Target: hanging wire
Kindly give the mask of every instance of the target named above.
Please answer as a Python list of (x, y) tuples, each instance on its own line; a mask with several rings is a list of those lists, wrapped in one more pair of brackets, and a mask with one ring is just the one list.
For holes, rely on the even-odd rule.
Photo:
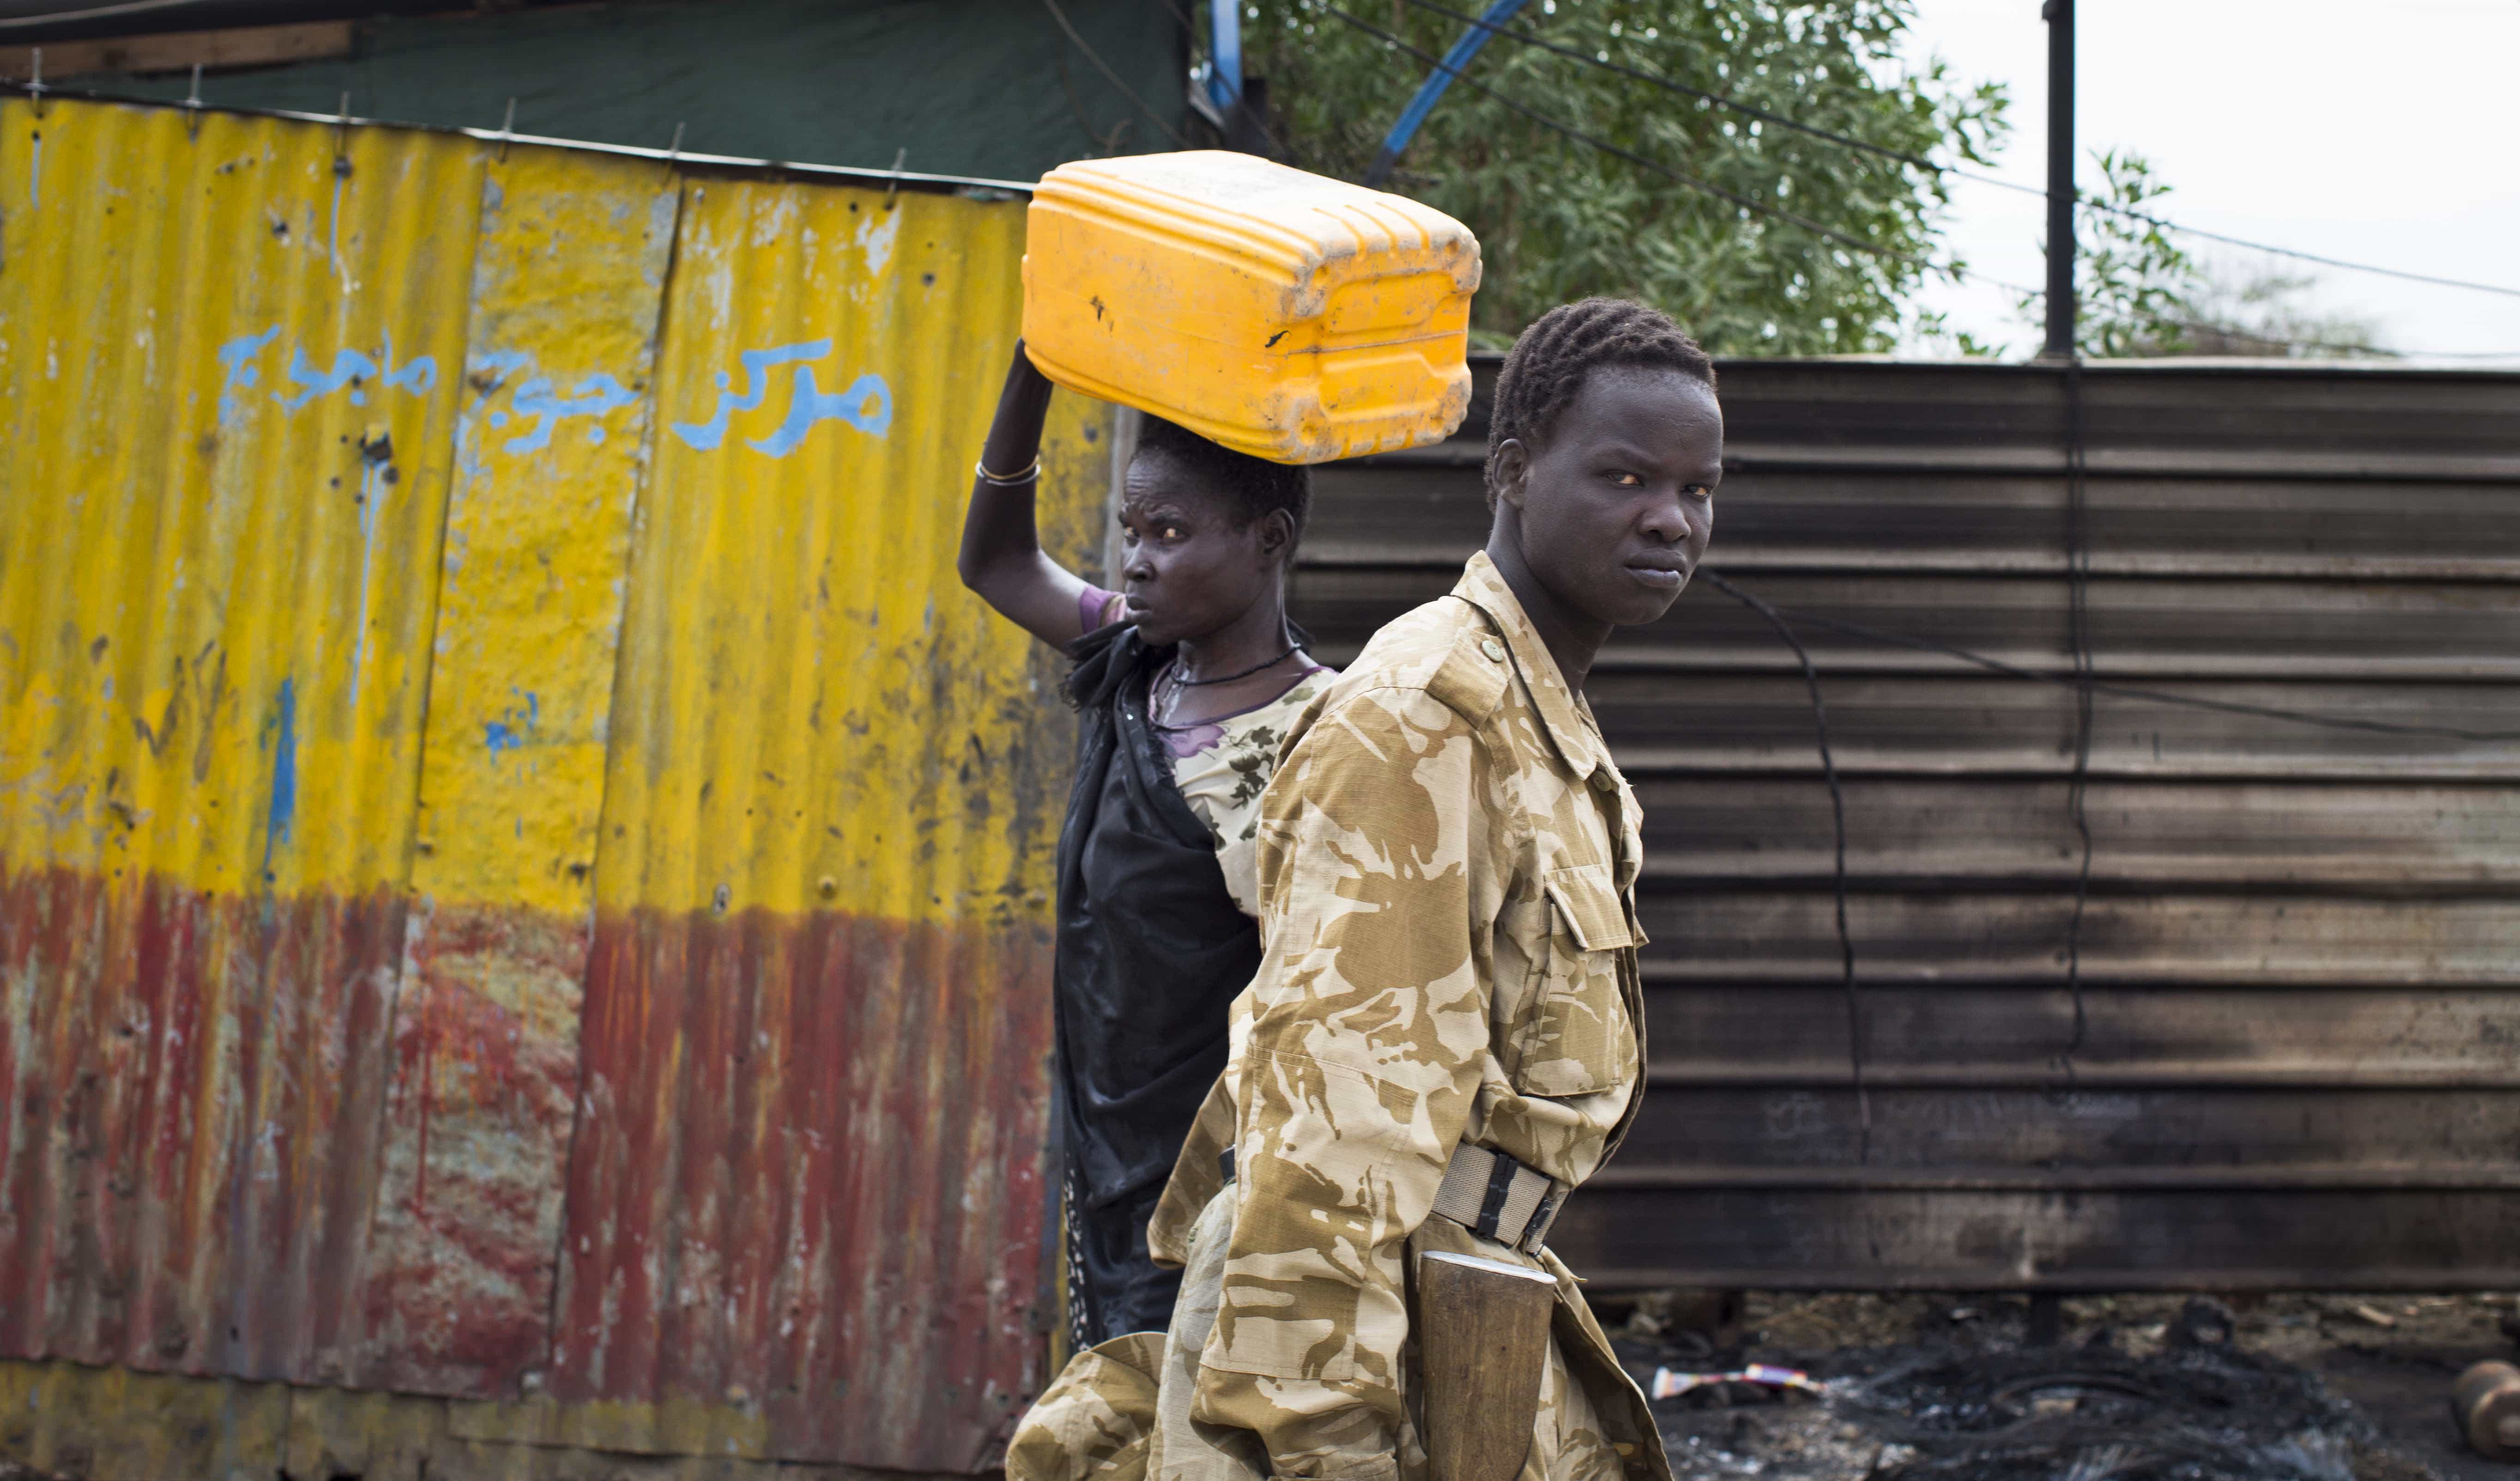
[(1104, 76), (1113, 86), (1134, 104), (1179, 147), (1186, 149), (1190, 147), (1187, 139), (1134, 90), (1078, 32), (1057, 0), (1042, 0), (1043, 4), (1067, 38)]
[(1840, 951), (1852, 1084), (1857, 1100), (1859, 1129), (1859, 1165), (1868, 1164), (1872, 1126), (1865, 1073), (1864, 1033), (1856, 958), (1849, 921), (1846, 817), (1842, 790), (1833, 760), (1825, 707), (1815, 665), (1789, 622), (1772, 606), (1713, 572), (1700, 569), (1698, 575), (1765, 618), (1793, 651), (1801, 666), (1813, 709), (1817, 746), (1831, 802), (1834, 835), (1834, 923)]
[[(1928, 257), (1872, 244), (1793, 212), (1743, 196), (1568, 125), (1478, 81), (1402, 38), (1325, 0), (1320, 0), (1322, 9), (1351, 26), (1379, 39), (1445, 73), (1461, 83), (1566, 138), (1626, 160), (1683, 186), (1722, 199), (1749, 212), (1788, 223), (1852, 249), (1929, 271), (1957, 274), (1957, 269), (1936, 264)], [(2014, 285), (1997, 284), (2016, 292), (2029, 292)]]
[[(1199, 45), (1197, 24), (1177, 0), (1162, 0), (1163, 4), (1181, 23), (1191, 48), (1191, 56), (1193, 63), (1203, 62), (1213, 68), (1212, 49)], [(1280, 159), (1291, 158), (1292, 153), (1285, 140), (1274, 125), (1255, 110), (1246, 113), (1260, 129)]]
[(163, 10), (194, 8), (210, 3), (212, 0), (123, 0), (119, 3), (0, 19), (0, 29), (17, 29)]
[(2089, 1019), (2081, 973), (2081, 952), (2095, 852), (2088, 813), (2088, 788), (2094, 725), (2094, 698), (2097, 695), (2333, 729), (2485, 742), (2520, 741), (2520, 733), (2397, 723), (2212, 699), (2097, 682), (2089, 604), (2090, 550), (2081, 363), (2077, 358), (2064, 364), (2067, 458), (2066, 546), (2072, 672), (2061, 678), (1929, 639), (1780, 608), (1703, 567), (1695, 574), (1760, 615), (1794, 652), (1810, 698), (1819, 756), (1832, 806), (1834, 917), (1849, 1035), (1850, 1073), (1859, 1114), (1859, 1164), (1868, 1161), (1871, 1122), (1867, 1085), (1859, 978), (1850, 926), (1845, 806), (1816, 664), (1794, 629), (1794, 622), (1887, 645), (1941, 654), (2007, 677), (2072, 687), (2076, 705), (2074, 755), (2067, 810), (2081, 849), (2065, 951), (2067, 987), (2072, 1003), (2072, 1031), (2058, 1062), (2070, 1086), (2075, 1076), (2074, 1056), (2086, 1046)]
[[(2089, 686), (2093, 695), (2349, 731), (2483, 743), (2520, 742), (2520, 730), (2491, 731), (2449, 726), (2405, 723), (2297, 710), (2158, 691), (2094, 680)], [(1865, 626), (1795, 608), (1775, 608), (1792, 622), (1884, 645), (1935, 653), (2010, 678), (2068, 687), (2078, 684), (2076, 679), (2025, 667), (1932, 639)], [(1713, 571), (1700, 571), (1707, 580), (1722, 583)]]
[(2093, 846), (2087, 802), (2093, 725), (2093, 660), (2089, 597), (2090, 548), (2085, 474), (2086, 444), (2081, 358), (2077, 355), (2065, 359), (2063, 380), (2066, 430), (2066, 516), (2065, 545), (2068, 584), (2068, 635), (2072, 655), (2076, 707), (2074, 765), (2068, 789), (2067, 814), (2079, 842), (2080, 859), (2066, 946), (2066, 982), (2072, 1005), (2072, 1029), (2061, 1062), (2070, 1084), (2074, 1074), (2074, 1056), (2084, 1045), (2089, 1022), (2081, 976), (2081, 951), (2093, 861)]
[[(1459, 11), (1433, 0), (1407, 0), (1408, 4), (1568, 59), (1740, 113), (1785, 129), (1920, 168), (2022, 194), (2045, 197), (2045, 188), (1975, 171), (1807, 123), (1723, 95), (1696, 89), (1663, 76), (1547, 39), (1529, 31)], [(2438, 286), (2520, 298), (2520, 288), (2462, 280), (2337, 258), (2221, 234), (2110, 202), (2081, 200), (2084, 206), (2194, 237), (2330, 267)]]
[[(1867, 242), (1799, 214), (1733, 192), (1565, 123), (1481, 82), (1396, 35), (1325, 0), (1315, 0), (1324, 12), (1441, 71), (1458, 82), (1563, 137), (1631, 163), (1684, 187), (1717, 197), (1754, 214), (1785, 222), (1856, 251), (1959, 282), (1971, 282), (2003, 290), (2025, 299), (2042, 299), (2046, 291), (2006, 281), (1955, 262), (1938, 262), (1929, 256)], [(2376, 346), (2331, 342), (2258, 338), (2256, 342), (2295, 349), (2388, 356), (2399, 353)], [(2434, 358), (2491, 360), (2520, 358), (2509, 351), (2475, 354), (2455, 353)], [(2224, 333), (2224, 328), (2166, 318), (2162, 323), (2190, 331)]]

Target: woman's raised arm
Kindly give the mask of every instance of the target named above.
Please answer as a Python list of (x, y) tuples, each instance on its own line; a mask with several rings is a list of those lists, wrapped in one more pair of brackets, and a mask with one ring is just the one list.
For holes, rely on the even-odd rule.
[(1045, 642), (1062, 648), (1082, 634), (1086, 623), (1079, 606), (1088, 584), (1040, 551), (1034, 518), (1041, 434), (1054, 385), (1030, 362), (1019, 340), (973, 480), (958, 561), (960, 579), (996, 610)]

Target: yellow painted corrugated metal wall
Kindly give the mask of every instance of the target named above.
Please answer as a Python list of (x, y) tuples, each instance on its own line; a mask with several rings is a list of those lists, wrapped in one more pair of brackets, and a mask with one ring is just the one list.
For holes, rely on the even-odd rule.
[[(582, 1443), (968, 1468), (994, 1461), (992, 1440), (1041, 1376), (989, 1356), (1035, 1352), (1044, 1053), (1049, 1038), (1047, 905), (1068, 749), (1051, 656), (962, 591), (952, 569), (964, 488), (1015, 338), (1023, 221), (1007, 206), (950, 197), (713, 179), (688, 185), (660, 361), (652, 492), (644, 502), (616, 704), (585, 1030), (586, 1098), (569, 1186), (570, 1231), (554, 1394), (638, 1404), (625, 1420), (564, 1429)], [(1089, 487), (1108, 465), (1101, 421), (1062, 401), (1045, 450), (1062, 488)], [(1099, 505), (1071, 497), (1054, 503), (1048, 540), (1077, 559), (1099, 539)], [(676, 1393), (746, 1396), (705, 1416), (683, 1416), (663, 1401)], [(939, 1367), (902, 1365), (897, 1354), (949, 1352)]]
[(562, 1211), (561, 1185), (579, 1086), (578, 1022), (592, 930), (593, 874), (630, 536), (652, 417), (649, 389), (680, 185), (652, 164), (515, 148), (486, 163), (478, 244), (472, 274), (430, 683), (381, 1196), (365, 1280), (373, 1322), (367, 1380), (446, 1394), (507, 1392), (542, 1369)]
[[(1050, 867), (1068, 751), (1051, 658), (979, 607), (950, 571), (962, 489), (1016, 329), (1020, 202), (683, 175), (662, 164), (389, 129), (13, 99), (0, 126), (0, 1356), (464, 1397), (447, 1432), (473, 1446), (518, 1441), (931, 1468), (975, 1466), (1040, 1373), (1039, 1257)], [(1103, 409), (1061, 398), (1046, 454), (1045, 543), (1083, 567), (1096, 559), (1108, 463)]]
[(351, 1377), (363, 1319), (355, 1289), (373, 1206), (454, 424), (483, 157), (460, 139), (204, 117), (197, 137), (173, 112), (9, 102), (0, 121), (0, 379), (12, 423), (0, 459), (7, 540), (0, 584), (5, 746), (0, 752), (1, 929), (0, 1269), (0, 1352), (310, 1381)]

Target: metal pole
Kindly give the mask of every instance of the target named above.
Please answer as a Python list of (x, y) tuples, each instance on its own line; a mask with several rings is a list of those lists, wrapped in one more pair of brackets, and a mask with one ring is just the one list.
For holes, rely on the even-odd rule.
[(2048, 27), (2048, 174), (2047, 247), (2047, 303), (2045, 358), (2069, 360), (2076, 352), (2074, 133), (2075, 86), (2073, 0), (2044, 0), (2043, 17)]
[(1379, 188), (1417, 131), (1456, 76), (1460, 75), (1492, 35), (1523, 7), (1527, 0), (1493, 0), (1479, 21), (1473, 22), (1427, 77), (1396, 122), (1363, 177), (1363, 185)]
[(1243, 88), (1242, 65), (1239, 32), (1243, 0), (1213, 0), (1211, 7), (1211, 51), (1213, 69), (1210, 81), (1210, 100), (1221, 111), (1231, 110), (1241, 99)]

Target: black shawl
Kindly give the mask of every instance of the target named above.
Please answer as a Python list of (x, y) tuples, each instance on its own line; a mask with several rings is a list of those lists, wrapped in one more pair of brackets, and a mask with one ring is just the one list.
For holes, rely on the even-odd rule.
[(1174, 783), (1171, 758), (1147, 719), (1148, 683), (1171, 651), (1149, 649), (1122, 622), (1087, 635), (1070, 648), (1078, 662), (1064, 689), (1081, 713), (1075, 779), (1059, 845), (1055, 977), (1058, 1056), (1066, 1142), (1089, 1206), (1104, 1205), (1160, 1183), (1171, 1171), (1196, 1111), (1227, 1061), (1228, 1008), (1259, 966), (1257, 925), (1238, 908), (1226, 886), (1213, 838)]

